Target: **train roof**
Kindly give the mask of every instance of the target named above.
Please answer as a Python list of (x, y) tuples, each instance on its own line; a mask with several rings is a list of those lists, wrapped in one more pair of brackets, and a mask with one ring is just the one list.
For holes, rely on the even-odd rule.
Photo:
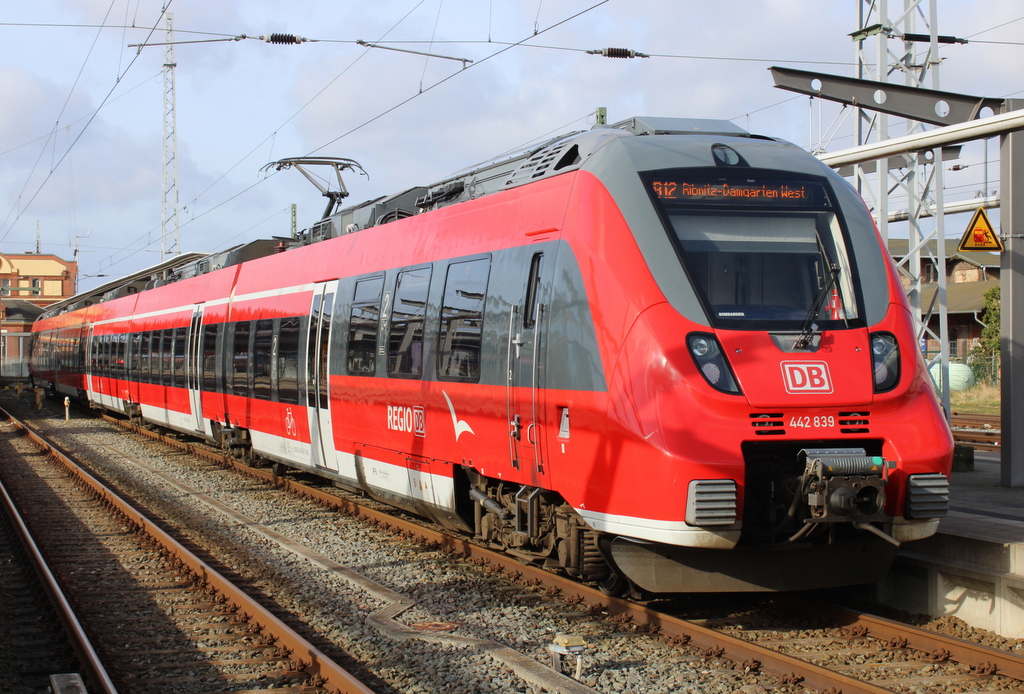
[[(589, 130), (569, 132), (516, 152), (503, 155), (468, 168), (431, 185), (414, 187), (393, 195), (385, 196), (343, 208), (332, 214), (333, 203), (323, 218), (298, 234), (297, 238), (277, 237), (255, 241), (212, 254), (194, 252), (186, 253), (52, 305), (41, 317), (46, 318), (172, 282), (192, 277), (250, 260), (354, 232), (498, 192), (581, 168), (589, 157), (613, 140), (630, 136), (687, 135), (772, 139), (751, 134), (727, 120), (655, 117), (630, 117), (611, 125), (597, 125)], [(341, 171), (358, 163), (341, 159), (336, 171), (342, 188)], [(278, 168), (302, 163), (302, 158), (277, 162)], [(319, 189), (333, 201), (347, 195)], [(322, 164), (325, 159), (308, 162)]]
[(560, 135), (534, 146), (471, 167), (429, 186), (412, 188), (396, 195), (380, 198), (343, 209), (313, 225), (302, 237), (303, 242), (313, 242), (349, 233), (460, 202), (476, 198), (577, 169), (593, 154), (610, 141), (621, 137), (655, 135), (713, 135), (729, 137), (756, 137), (729, 121), (708, 119), (652, 117), (634, 117), (609, 125), (597, 125), (587, 131), (575, 131)]

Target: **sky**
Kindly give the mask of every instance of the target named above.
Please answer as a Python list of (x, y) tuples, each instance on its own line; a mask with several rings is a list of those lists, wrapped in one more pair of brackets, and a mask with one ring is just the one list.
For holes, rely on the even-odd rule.
[[(326, 1), (222, 0), (38, 0), (33, 3), (6, 3), (0, 18), (0, 253), (42, 252), (80, 261), (79, 289), (83, 291), (154, 264), (176, 244), (162, 235), (165, 46), (167, 12), (173, 15), (179, 223), (177, 250), (213, 252), (260, 238), (290, 235), (292, 203), (300, 230), (319, 220), (327, 201), (296, 170), (262, 171), (267, 163), (298, 155), (356, 159), (366, 172), (344, 175), (352, 204), (443, 179), (450, 174), (562, 133), (591, 128), (597, 107), (606, 107), (609, 122), (644, 115), (725, 119), (753, 132), (785, 139), (806, 148), (837, 151), (854, 145), (852, 110), (773, 88), (771, 65), (856, 77), (856, 44), (852, 41), (862, 0), (429, 0)], [(937, 0), (937, 32), (969, 41), (941, 47), (940, 89), (981, 96), (1024, 98), (1024, 8), (1018, 0)], [(946, 164), (946, 202), (998, 190), (998, 145), (967, 145), (958, 161)], [(610, 47), (630, 49), (652, 57), (616, 60), (585, 52)], [(308, 40), (281, 46), (254, 37), (290, 33)], [(947, 220), (947, 237), (959, 237), (970, 216)], [(900, 119), (890, 119), (890, 136), (902, 134)], [(923, 17), (915, 29), (928, 32)]]

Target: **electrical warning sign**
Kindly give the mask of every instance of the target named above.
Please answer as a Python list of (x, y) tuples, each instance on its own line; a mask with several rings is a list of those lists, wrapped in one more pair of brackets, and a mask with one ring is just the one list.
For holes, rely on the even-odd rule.
[(983, 208), (979, 208), (975, 213), (962, 238), (958, 247), (959, 251), (977, 251), (1000, 252), (1005, 249), (999, 237), (995, 232)]

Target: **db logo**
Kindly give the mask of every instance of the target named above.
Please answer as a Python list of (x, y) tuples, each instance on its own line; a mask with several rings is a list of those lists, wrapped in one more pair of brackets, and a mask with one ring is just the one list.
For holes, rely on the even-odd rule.
[(825, 394), (832, 393), (833, 388), (826, 362), (784, 361), (781, 365), (787, 393), (821, 393)]

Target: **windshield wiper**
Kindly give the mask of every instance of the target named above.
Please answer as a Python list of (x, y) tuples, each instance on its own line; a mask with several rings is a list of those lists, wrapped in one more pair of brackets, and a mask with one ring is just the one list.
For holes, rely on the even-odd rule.
[(800, 349), (806, 348), (810, 343), (814, 335), (818, 330), (818, 326), (813, 322), (823, 302), (836, 283), (840, 270), (838, 266), (834, 263), (830, 263), (829, 268), (829, 277), (819, 291), (811, 307), (800, 331), (799, 336), (794, 345), (795, 348)]

